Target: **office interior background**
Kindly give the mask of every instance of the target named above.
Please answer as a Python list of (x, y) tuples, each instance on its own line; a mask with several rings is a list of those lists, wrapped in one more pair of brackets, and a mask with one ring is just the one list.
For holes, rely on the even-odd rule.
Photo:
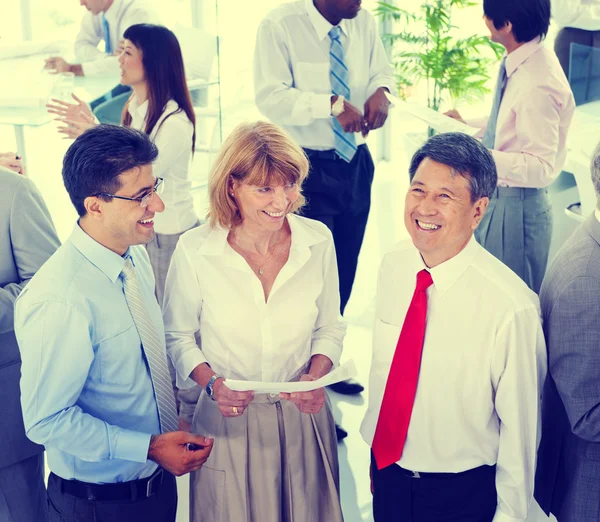
[[(262, 119), (254, 105), (253, 94), (252, 61), (257, 27), (266, 13), (285, 0), (154, 0), (153, 5), (163, 24), (173, 29), (180, 38), (185, 57), (205, 72), (197, 97), (198, 143), (193, 165), (194, 194), (198, 213), (202, 218), (206, 213), (206, 184), (209, 171), (221, 143), (234, 126), (243, 121)], [(386, 250), (407, 236), (403, 223), (404, 196), (408, 183), (408, 162), (416, 143), (426, 136), (427, 128), (422, 121), (393, 109), (384, 128), (371, 133), (368, 139), (376, 164), (372, 209), (359, 263), (357, 278), (345, 317), (349, 325), (343, 359), (354, 358), (359, 372), (358, 379), (366, 385), (370, 360), (374, 294), (379, 261)], [(61, 240), (68, 238), (76, 217), (61, 180), (61, 161), (70, 142), (57, 133), (54, 120), (41, 125), (21, 124), (23, 150), (13, 121), (0, 114), (0, 150), (23, 154), (27, 163), (27, 172), (40, 189), (48, 205)], [(84, 10), (77, 0), (3, 0), (0, 4), (0, 50), (27, 41), (51, 42), (60, 41), (69, 58)], [(358, 431), (367, 402), (368, 388), (362, 395), (348, 398), (331, 394), (336, 419), (350, 434), (339, 447), (344, 515), (347, 522), (372, 521), (368, 473), (369, 451)], [(551, 256), (579, 223), (578, 218), (565, 212), (566, 207), (581, 199), (573, 175), (563, 171), (551, 188), (555, 227)], [(454, 34), (458, 37), (474, 34), (488, 35), (482, 19), (482, 0), (453, 13)], [(16, 82), (23, 91), (36, 89), (35, 80), (24, 70), (14, 69), (11, 62), (0, 60), (0, 113), (4, 111), (1, 100), (3, 90)], [(459, 100), (444, 99), (440, 110), (458, 108), (465, 117), (483, 115), (489, 110), (492, 95), (488, 94), (470, 103)], [(178, 521), (187, 521), (187, 477), (179, 479), (180, 502)], [(419, 83), (406, 92), (411, 102), (427, 104), (425, 84)], [(387, 0), (417, 14), (423, 0)], [(392, 32), (398, 27), (379, 18), (380, 34)], [(492, 90), (496, 80), (497, 60), (489, 71), (488, 89)], [(363, 8), (373, 12), (377, 7), (376, 0), (363, 0)], [(546, 519), (534, 506), (529, 520), (540, 521)], [(557, 29), (553, 26), (545, 44), (551, 46)], [(75, 92), (85, 96), (85, 85), (75, 82)], [(43, 67), (43, 57), (39, 55), (39, 69)], [(393, 55), (390, 45), (386, 44), (391, 60)]]

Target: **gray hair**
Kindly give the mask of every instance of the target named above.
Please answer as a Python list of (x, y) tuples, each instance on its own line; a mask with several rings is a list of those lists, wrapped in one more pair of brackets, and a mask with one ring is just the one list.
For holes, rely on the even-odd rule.
[(432, 137), (413, 155), (409, 170), (410, 180), (412, 181), (419, 166), (424, 159), (428, 158), (441, 164), (449, 166), (454, 172), (459, 174), (468, 180), (471, 196), (471, 201), (474, 202), (483, 197), (491, 197), (497, 185), (497, 171), (495, 161), (489, 150), (477, 140), (465, 134), (454, 132), (439, 134)]
[(596, 148), (592, 156), (591, 165), (591, 176), (597, 198), (597, 207), (600, 208), (600, 142), (596, 147)]

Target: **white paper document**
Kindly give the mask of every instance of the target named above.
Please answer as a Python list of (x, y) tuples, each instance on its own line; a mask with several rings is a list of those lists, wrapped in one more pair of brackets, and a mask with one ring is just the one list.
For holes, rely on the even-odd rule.
[(277, 393), (284, 392), (289, 393), (310, 391), (355, 377), (357, 373), (355, 364), (353, 360), (348, 360), (325, 376), (317, 380), (313, 381), (285, 382), (266, 382), (237, 380), (225, 379), (225, 385), (232, 390), (237, 391), (247, 391), (251, 390), (257, 393)]
[(386, 92), (386, 96), (390, 102), (399, 110), (410, 114), (420, 119), (426, 123), (432, 128), (441, 133), (450, 132), (461, 132), (473, 136), (478, 133), (480, 129), (465, 124), (442, 114), (427, 107), (422, 106), (404, 101)]

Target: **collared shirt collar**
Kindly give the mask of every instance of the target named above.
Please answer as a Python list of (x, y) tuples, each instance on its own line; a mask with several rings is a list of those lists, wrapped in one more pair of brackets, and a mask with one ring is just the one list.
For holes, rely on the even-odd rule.
[(100, 13), (100, 17), (104, 16), (108, 23), (110, 29), (116, 27), (119, 19), (122, 6), (123, 0), (114, 0), (111, 6), (104, 12)]
[(426, 270), (430, 272), (434, 283), (437, 295), (441, 295), (447, 291), (459, 278), (465, 271), (472, 262), (477, 252), (479, 246), (473, 235), (464, 248), (456, 255), (450, 259), (433, 268), (427, 267), (419, 251), (415, 247), (415, 262), (413, 266), (415, 270), (415, 275), (422, 270)]
[(128, 110), (131, 116), (134, 117), (137, 115), (143, 119), (145, 119), (148, 111), (149, 103), (148, 99), (144, 101), (141, 105), (135, 95), (131, 99), (130, 104), (129, 102)]
[(524, 44), (508, 55), (505, 54), (506, 58), (506, 69), (507, 77), (510, 78), (513, 73), (532, 55), (543, 47), (543, 45), (539, 38), (536, 38)]
[[(325, 235), (301, 225), (298, 221), (299, 218), (293, 214), (289, 214), (287, 218), (291, 231), (292, 241), (290, 250), (302, 250), (327, 239)], [(199, 250), (206, 255), (222, 255), (226, 256), (233, 252), (235, 254), (232, 249), (228, 249), (227, 237), (229, 233), (229, 229), (217, 225), (210, 233)]]
[(90, 236), (76, 223), (69, 239), (73, 246), (95, 266), (100, 270), (114, 283), (119, 277), (124, 267), (125, 259), (130, 256), (130, 248), (122, 257), (99, 243)]
[[(317, 34), (318, 40), (321, 41), (328, 36), (329, 32), (334, 26), (325, 19), (315, 6), (312, 0), (305, 0), (305, 8)], [(348, 37), (348, 33), (345, 19), (342, 19), (339, 26), (344, 34)]]

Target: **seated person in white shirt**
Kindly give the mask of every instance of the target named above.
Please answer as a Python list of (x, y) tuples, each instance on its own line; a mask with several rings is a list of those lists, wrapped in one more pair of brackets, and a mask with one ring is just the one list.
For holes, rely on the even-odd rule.
[[(116, 84), (119, 78), (118, 57), (123, 49), (123, 33), (131, 25), (156, 21), (156, 16), (143, 0), (80, 0), (80, 4), (89, 11), (83, 17), (80, 30), (75, 42), (75, 58), (80, 63), (71, 64), (61, 57), (54, 56), (46, 60), (45, 67), (57, 73), (72, 72), (77, 76), (114, 76)], [(92, 110), (99, 112), (97, 116), (101, 123), (118, 123), (120, 114), (131, 90), (127, 87), (119, 84), (112, 91), (90, 103)], [(97, 48), (102, 41), (104, 45), (104, 52)]]
[(411, 183), (406, 196), (404, 221), (412, 240), (403, 241), (384, 257), (379, 271), (368, 409), (360, 431), (372, 450), (372, 481), (374, 522), (445, 522), (524, 522), (532, 498), (536, 453), (540, 394), (546, 371), (546, 356), (538, 298), (519, 277), (477, 243), (472, 234), (483, 216), (497, 181), (496, 167), (489, 151), (475, 139), (457, 132), (434, 136), (414, 154), (409, 170)]
[(552, 0), (552, 16), (556, 24), (561, 27), (554, 44), (554, 49), (565, 74), (569, 77), (569, 69), (571, 42), (591, 47), (600, 48), (600, 0)]
[(191, 521), (251, 522), (256, 521), (281, 522), (289, 520), (320, 522), (341, 522), (337, 445), (331, 408), (323, 388), (307, 392), (271, 394), (229, 390), (226, 379), (275, 382), (319, 379), (338, 364), (346, 329), (339, 312), (340, 301), (335, 250), (331, 233), (323, 223), (295, 215), (305, 202), (300, 188), (308, 173), (309, 164), (301, 148), (279, 127), (265, 122), (240, 124), (224, 142), (209, 179), (210, 222), (181, 236), (168, 273), (163, 310), (168, 352), (176, 368), (179, 388), (198, 384), (204, 388), (193, 417), (193, 432), (205, 430), (217, 439), (205, 472), (191, 475)]

